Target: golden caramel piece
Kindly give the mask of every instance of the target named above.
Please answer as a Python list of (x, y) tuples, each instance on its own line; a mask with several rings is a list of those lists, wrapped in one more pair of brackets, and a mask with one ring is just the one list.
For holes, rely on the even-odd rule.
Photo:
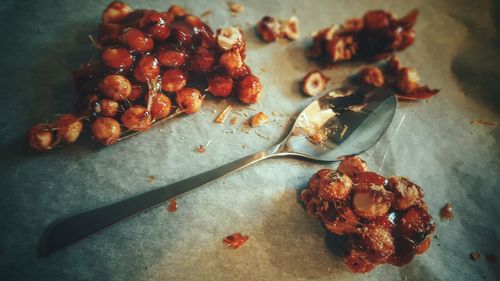
[(268, 122), (268, 117), (265, 113), (261, 112), (258, 112), (258, 113), (251, 117), (250, 122), (251, 126), (255, 128), (256, 127), (262, 126), (264, 124)]

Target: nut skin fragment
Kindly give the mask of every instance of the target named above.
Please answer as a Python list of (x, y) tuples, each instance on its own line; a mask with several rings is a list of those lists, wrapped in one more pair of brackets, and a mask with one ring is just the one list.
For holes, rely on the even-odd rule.
[(251, 117), (250, 123), (253, 128), (261, 126), (266, 123), (268, 122), (268, 117), (265, 113), (261, 112), (260, 112)]
[(298, 18), (296, 16), (292, 16), (288, 21), (284, 21), (282, 24), (283, 28), (283, 32), (286, 37), (291, 40), (295, 40), (299, 39), (300, 35), (298, 26), (299, 22)]
[(306, 74), (302, 81), (302, 90), (304, 94), (311, 96), (316, 96), (322, 92), (325, 89), (327, 84), (329, 80), (329, 78), (325, 76), (318, 70), (314, 70)]
[(442, 220), (447, 220), (447, 221), (452, 219), (453, 218), (452, 207), (453, 207), (451, 203), (449, 201), (445, 206), (444, 205), (440, 211), (440, 215)]
[(393, 202), (392, 207), (397, 210), (404, 210), (420, 202), (424, 195), (423, 190), (418, 186), (413, 183), (406, 178), (402, 177), (390, 177), (388, 180), (388, 189), (394, 193), (395, 197)]

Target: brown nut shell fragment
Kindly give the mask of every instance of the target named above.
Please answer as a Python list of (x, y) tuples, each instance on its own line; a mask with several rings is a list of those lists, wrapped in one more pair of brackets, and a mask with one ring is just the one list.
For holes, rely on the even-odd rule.
[(329, 80), (329, 78), (323, 75), (320, 71), (316, 70), (310, 72), (303, 78), (302, 83), (302, 90), (304, 94), (311, 96), (316, 96), (322, 92), (326, 87), (327, 84)]
[(82, 131), (83, 127), (83, 123), (80, 117), (76, 116), (72, 114), (66, 114), (61, 116), (54, 122), (53, 127), (57, 131), (57, 135), (59, 139), (66, 143), (74, 143), (79, 137)]
[(350, 194), (352, 187), (352, 182), (350, 178), (346, 175), (338, 172), (334, 172), (329, 174), (325, 177), (320, 180), (319, 187), (319, 196), (324, 200), (330, 201), (346, 199)]
[(41, 123), (43, 124), (38, 124), (32, 127), (28, 132), (28, 142), (30, 146), (37, 150), (42, 151), (48, 150), (52, 148), (52, 144), (54, 140), (54, 137), (52, 132), (52, 128), (50, 124), (45, 124)]
[(388, 189), (394, 193), (395, 197), (392, 203), (392, 207), (396, 210), (404, 210), (420, 202), (424, 195), (423, 190), (418, 186), (413, 183), (406, 178), (393, 176), (388, 179)]
[(351, 178), (355, 177), (361, 173), (367, 171), (368, 167), (366, 162), (360, 158), (355, 156), (346, 156), (340, 163), (338, 167), (338, 171), (347, 175)]
[(151, 114), (148, 109), (144, 107), (139, 105), (135, 105), (126, 110), (122, 115), (120, 119), (124, 126), (130, 130), (137, 131), (143, 131), (147, 130), (151, 128), (153, 122)]
[(382, 185), (376, 185), (372, 184), (365, 188), (356, 188), (353, 192), (352, 202), (354, 210), (358, 215), (364, 218), (369, 219), (374, 219), (374, 218), (386, 215), (390, 208), (393, 197), (392, 193), (386, 191)]
[(410, 240), (417, 244), (419, 244), (427, 238), (434, 230), (436, 226), (434, 221), (432, 217), (424, 207), (418, 206), (412, 206), (405, 211), (398, 219), (396, 223), (397, 228), (400, 234)]
[(101, 117), (94, 120), (91, 125), (91, 132), (93, 137), (98, 141), (105, 145), (110, 145), (116, 142), (120, 137), (121, 131), (120, 124), (115, 119), (108, 117)]

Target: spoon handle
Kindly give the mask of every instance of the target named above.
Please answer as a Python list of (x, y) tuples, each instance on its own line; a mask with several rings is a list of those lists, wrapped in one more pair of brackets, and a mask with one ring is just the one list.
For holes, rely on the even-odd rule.
[(166, 186), (161, 187), (102, 207), (87, 211), (55, 221), (46, 229), (41, 239), (38, 250), (39, 256), (47, 256), (53, 252), (113, 225), (129, 218), (141, 212), (156, 206), (172, 198), (180, 195), (211, 182), (219, 178), (248, 166), (261, 160), (277, 155), (280, 145), (278, 144), (268, 149), (242, 158), (216, 168), (197, 175)]

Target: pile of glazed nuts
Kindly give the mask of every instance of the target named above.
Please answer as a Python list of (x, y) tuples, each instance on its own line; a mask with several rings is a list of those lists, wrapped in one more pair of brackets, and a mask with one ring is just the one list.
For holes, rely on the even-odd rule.
[(219, 29), (215, 32), (199, 18), (189, 14), (180, 6), (172, 5), (166, 13), (150, 10), (133, 10), (127, 5), (121, 2), (112, 2), (103, 12), (96, 45), (101, 49), (100, 61), (86, 65), (74, 72), (74, 79), (78, 97), (76, 114), (66, 114), (61, 116), (53, 123), (43, 123), (33, 126), (28, 133), (29, 145), (38, 150), (48, 150), (61, 144), (73, 143), (79, 138), (84, 126), (84, 121), (89, 121), (92, 137), (101, 143), (107, 145), (113, 144), (129, 131), (142, 131), (150, 129), (155, 121), (166, 118), (176, 113), (193, 114), (199, 110), (204, 100), (204, 96), (198, 89), (202, 88), (214, 96), (221, 97), (236, 96), (243, 104), (253, 104), (259, 100), (262, 90), (260, 81), (245, 63), (246, 51), (245, 39), (242, 31), (235, 27)]
[(435, 228), (435, 223), (423, 199), (424, 193), (421, 188), (404, 177), (394, 176), (387, 178), (369, 171), (366, 162), (357, 157), (351, 156), (345, 158), (340, 164), (337, 170), (327, 169), (322, 169), (315, 173), (309, 181), (308, 186), (301, 194), (301, 199), (304, 203), (308, 214), (320, 220), (327, 230), (334, 234), (348, 237), (347, 251), (344, 257), (345, 264), (354, 272), (369, 272), (377, 265), (385, 263), (401, 266), (408, 264), (416, 254), (423, 254), (430, 246), (433, 232)]

